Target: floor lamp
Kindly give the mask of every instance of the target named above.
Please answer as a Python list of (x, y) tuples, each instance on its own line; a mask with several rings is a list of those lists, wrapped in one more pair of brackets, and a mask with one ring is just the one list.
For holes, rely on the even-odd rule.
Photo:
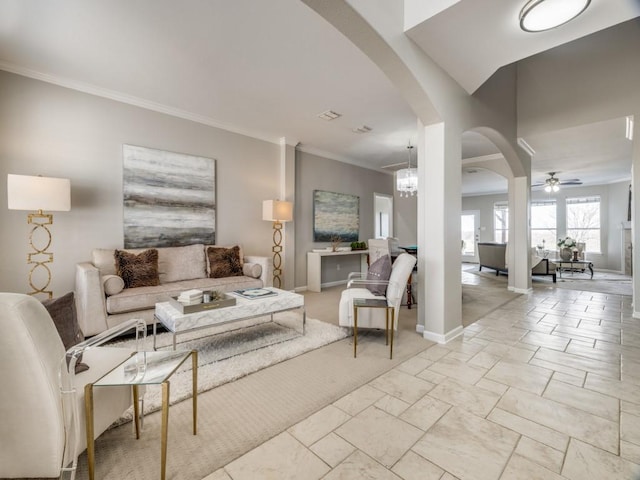
[[(27, 217), (27, 223), (33, 226), (29, 236), (29, 243), (32, 249), (27, 255), (27, 263), (33, 265), (30, 270), (28, 280), (33, 291), (29, 292), (30, 295), (45, 294), (52, 298), (52, 291), (48, 289), (51, 279), (51, 272), (47, 264), (53, 263), (53, 253), (47, 251), (51, 244), (52, 236), (48, 226), (53, 224), (53, 214), (44, 214), (42, 210), (55, 211), (70, 211), (70, 179), (8, 174), (7, 181), (8, 209), (13, 210), (27, 210), (36, 211), (36, 213), (29, 213)], [(34, 285), (34, 273), (39, 270), (44, 277), (42, 286), (38, 287)]]
[(282, 222), (293, 221), (293, 205), (291, 202), (275, 200), (265, 200), (263, 203), (263, 220), (273, 222), (273, 245), (272, 249), (273, 255), (273, 285), (277, 288), (281, 288), (282, 263), (281, 252), (283, 251), (282, 242)]

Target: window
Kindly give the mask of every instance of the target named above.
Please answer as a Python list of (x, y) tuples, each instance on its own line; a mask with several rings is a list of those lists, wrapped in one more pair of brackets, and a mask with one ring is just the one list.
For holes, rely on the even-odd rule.
[(508, 240), (508, 203), (494, 203), (494, 241), (500, 243), (506, 243)]
[(577, 242), (586, 244), (586, 251), (597, 253), (601, 253), (600, 232), (600, 196), (594, 196), (590, 197), (566, 198), (566, 215), (567, 235), (576, 239)]
[(551, 201), (532, 201), (531, 206), (531, 246), (538, 247), (548, 250), (555, 250), (557, 241), (556, 231), (556, 203), (554, 199)]

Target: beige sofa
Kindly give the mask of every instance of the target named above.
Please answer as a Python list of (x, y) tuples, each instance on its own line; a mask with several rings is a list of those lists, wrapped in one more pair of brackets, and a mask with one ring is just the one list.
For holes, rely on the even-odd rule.
[[(496, 271), (496, 275), (503, 273), (508, 274), (506, 258), (506, 250), (507, 244), (486, 242), (477, 244), (478, 248), (479, 264), (479, 272), (484, 267), (492, 269)], [(546, 258), (539, 257), (535, 248), (532, 248), (531, 255), (532, 275), (543, 276), (551, 276), (553, 283), (556, 283), (556, 265), (552, 263)]]
[[(131, 318), (142, 318), (149, 324), (154, 321), (154, 313), (155, 303), (165, 301), (170, 296), (178, 296), (181, 292), (192, 289), (215, 290), (227, 292), (243, 288), (272, 286), (273, 270), (271, 259), (267, 257), (239, 255), (243, 260), (243, 275), (218, 278), (209, 278), (210, 267), (206, 253), (209, 246), (198, 244), (186, 246), (157, 248), (158, 258), (159, 285), (124, 288), (123, 280), (116, 275), (115, 249), (94, 249), (92, 253), (92, 261), (76, 264), (75, 290), (78, 321), (85, 335), (94, 335)], [(140, 253), (146, 249), (130, 249), (125, 251), (133, 253)]]

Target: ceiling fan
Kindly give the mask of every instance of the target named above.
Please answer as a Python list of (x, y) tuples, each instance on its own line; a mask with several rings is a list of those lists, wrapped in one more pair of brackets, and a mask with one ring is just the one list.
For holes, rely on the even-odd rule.
[(561, 180), (555, 176), (557, 172), (548, 172), (549, 178), (545, 179), (545, 181), (541, 183), (533, 184), (532, 187), (537, 187), (544, 186), (544, 190), (547, 192), (558, 192), (560, 185), (582, 185), (582, 183), (579, 179), (575, 179)]

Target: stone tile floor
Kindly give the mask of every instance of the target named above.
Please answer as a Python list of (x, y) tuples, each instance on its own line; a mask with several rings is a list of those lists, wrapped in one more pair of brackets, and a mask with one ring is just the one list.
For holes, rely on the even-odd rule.
[(466, 328), (463, 335), (445, 345), (435, 345), (327, 407), (208, 476), (206, 480), (305, 479), (342, 479), (467, 480), (563, 479), (580, 480), (640, 479), (640, 321), (631, 317), (631, 297), (548, 288), (519, 297)]

